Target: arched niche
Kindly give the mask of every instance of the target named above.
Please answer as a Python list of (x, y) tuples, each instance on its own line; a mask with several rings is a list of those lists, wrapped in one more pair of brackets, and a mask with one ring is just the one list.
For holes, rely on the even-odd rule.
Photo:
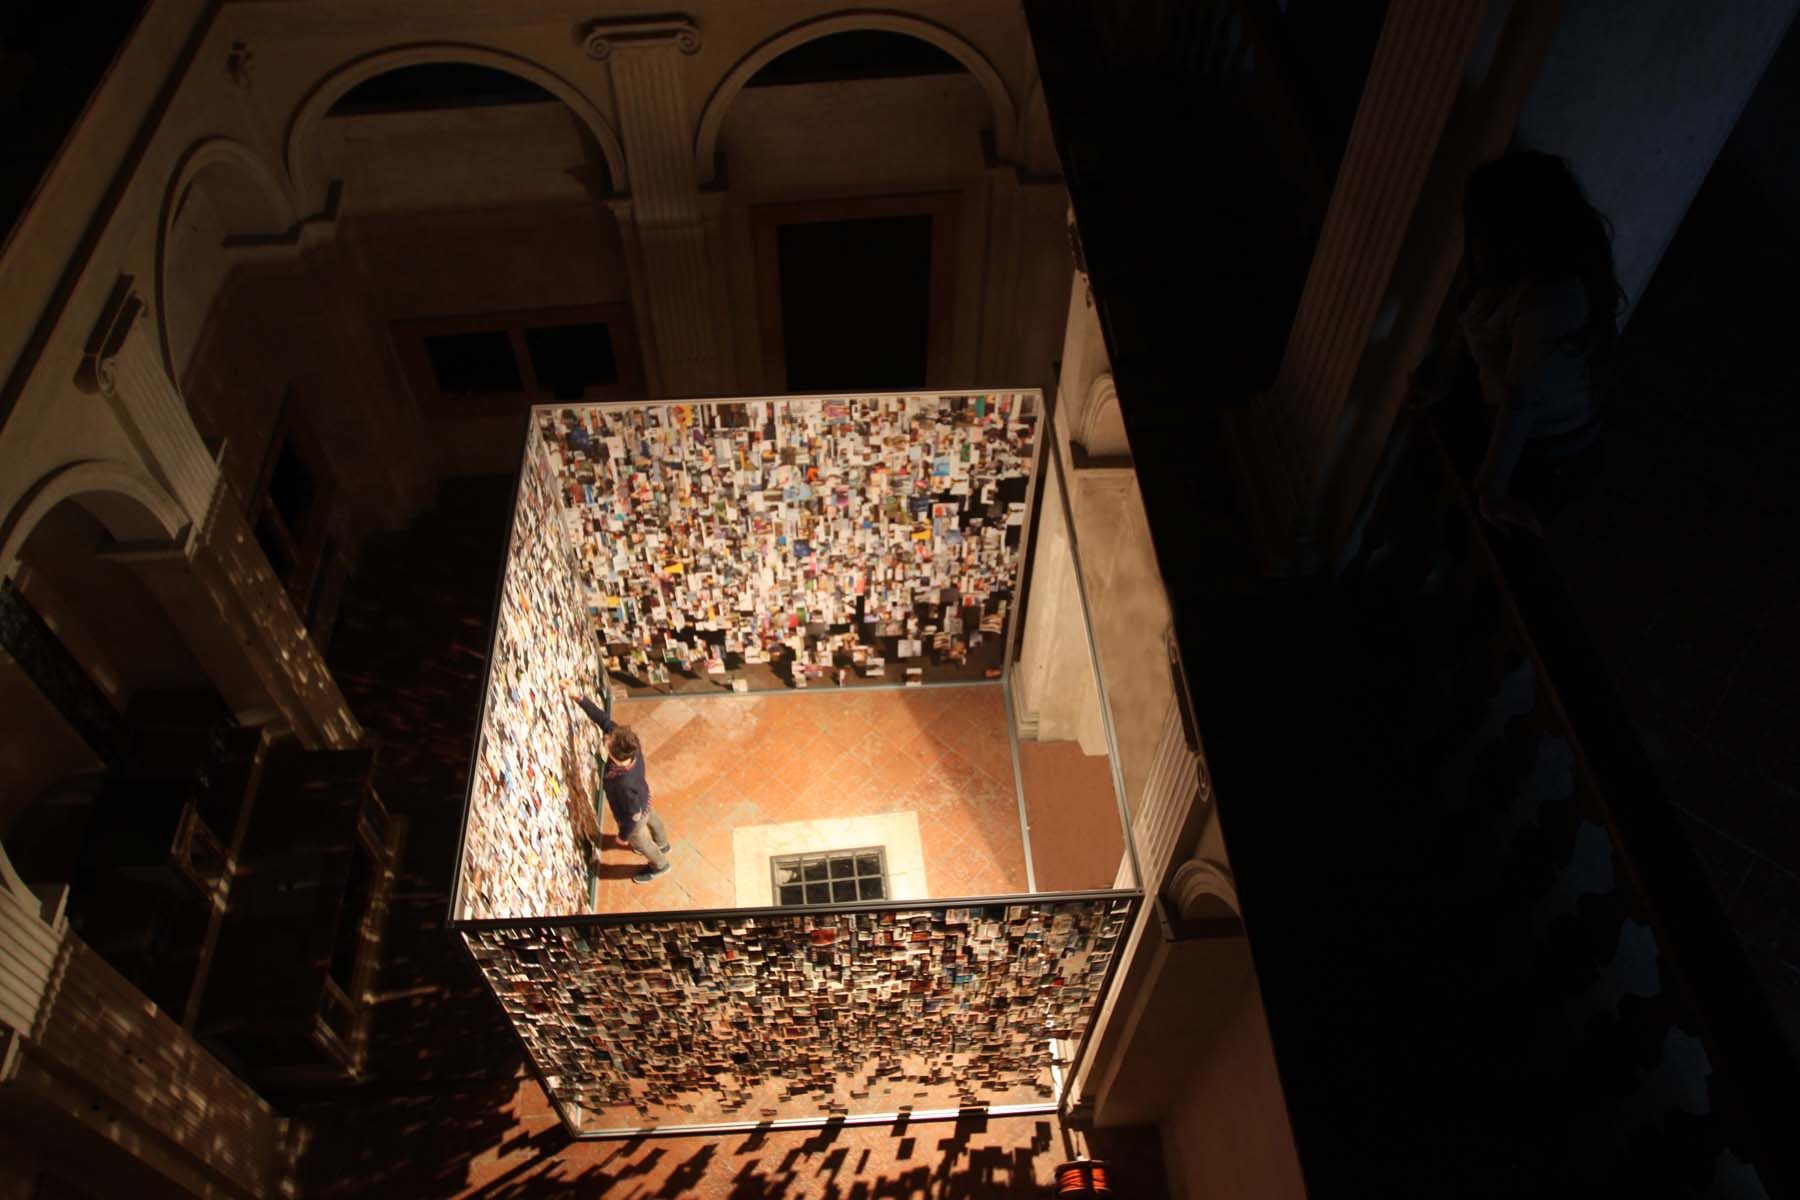
[(1019, 129), (1015, 143), (1015, 154), (1021, 168), (1034, 174), (1061, 176), (1061, 166), (1047, 107), (1047, 100), (1041, 80), (1035, 80), (1030, 89), (1020, 116)]
[(1175, 872), (1166, 890), (1167, 897), (1181, 919), (1189, 921), (1210, 920), (1241, 920), (1241, 911), (1234, 877), (1229, 868), (1206, 858), (1193, 858), (1183, 863)]
[(697, 128), (694, 147), (696, 174), (704, 186), (716, 183), (718, 145), (727, 114), (743, 88), (766, 66), (795, 47), (832, 34), (864, 30), (894, 33), (926, 41), (956, 59), (977, 80), (992, 107), (995, 151), (1000, 160), (1010, 160), (1017, 122), (1016, 107), (1000, 75), (989, 60), (970, 43), (944, 27), (921, 19), (888, 12), (866, 11), (839, 14), (798, 24), (764, 41), (738, 61), (709, 95)]
[(482, 46), (457, 43), (429, 43), (388, 48), (348, 62), (317, 83), (290, 119), (284, 143), (284, 162), (294, 192), (307, 204), (323, 203), (326, 184), (316, 159), (319, 127), (338, 100), (362, 82), (397, 69), (429, 63), (462, 63), (512, 74), (550, 93), (569, 109), (593, 139), (605, 163), (613, 190), (624, 193), (628, 185), (625, 159), (618, 134), (587, 96), (568, 80), (532, 60)]
[(156, 239), (154, 313), (161, 355), (170, 378), (178, 382), (211, 304), (230, 266), (229, 244), (235, 241), (272, 241), (295, 234), (298, 216), (278, 173), (246, 146), (229, 138), (210, 138), (193, 145), (176, 166), (164, 195)]
[(188, 518), (171, 495), (128, 463), (94, 460), (67, 464), (39, 480), (0, 525), (0, 557), (9, 607), (21, 603), (33, 611), (92, 682), (87, 691), (47, 685), (73, 676), (52, 671), (48, 678), (26, 665), (34, 656), (18, 647), (41, 649), (45, 643), (32, 621), (8, 625), (9, 653), (0, 666), (0, 771), (0, 834), (9, 833), (22, 808), (56, 782), (98, 768), (106, 739), (91, 736), (112, 710), (139, 688), (208, 688), (208, 678), (178, 631), (173, 612), (118, 555), (167, 555), (178, 561)]
[(92, 515), (116, 543), (127, 545), (171, 544), (184, 535), (189, 524), (187, 515), (172, 495), (132, 465), (104, 460), (87, 460), (64, 465), (44, 477), (29, 490), (0, 526), (0, 577), (12, 577), (18, 568), (21, 549), (46, 515), (66, 501), (73, 501)]
[(1075, 438), (1090, 455), (1097, 457), (1112, 457), (1129, 456), (1130, 450), (1113, 376), (1105, 372), (1093, 380), (1083, 405)]

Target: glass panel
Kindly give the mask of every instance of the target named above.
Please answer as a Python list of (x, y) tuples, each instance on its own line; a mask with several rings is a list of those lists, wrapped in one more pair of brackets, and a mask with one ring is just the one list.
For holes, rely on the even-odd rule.
[[(1055, 1101), (1052, 1054), (1070, 1053), (1100, 1003), (1117, 946), (1136, 903), (1132, 898), (1097, 896), (1059, 901), (824, 914), (788, 914), (722, 919), (625, 921), (596, 938), (591, 930), (547, 924), (466, 933), (469, 944), (557, 1101), (580, 1107), (583, 1132), (844, 1115)], [(672, 974), (686, 964), (751, 963), (724, 993), (641, 986), (645, 978)], [(595, 1023), (627, 1032), (626, 1055), (596, 1054), (590, 1032)], [(831, 989), (830, 1007), (794, 998), (790, 981), (805, 976)], [(902, 943), (953, 968), (918, 975), (913, 954), (869, 951)], [(919, 1047), (917, 1067), (907, 1067), (898, 1047)], [(989, 996), (1006, 1004), (1004, 1019), (995, 1020)], [(887, 995), (900, 1001), (873, 1015)], [(871, 1059), (894, 1067), (869, 1072)], [(951, 1044), (976, 1052), (951, 1055)]]
[(832, 884), (833, 900), (840, 902), (854, 902), (857, 898), (857, 888), (854, 880), (837, 880)]
[(820, 904), (829, 903), (831, 899), (829, 883), (808, 883), (806, 887), (806, 901), (810, 904)]
[(804, 902), (803, 888), (796, 884), (781, 887), (780, 892), (779, 903), (784, 906), (798, 905)]
[[(1075, 495), (1073, 530), (1057, 455), (1044, 455), (1020, 627), (1010, 676), (1016, 712), (1032, 714), (1031, 726), (1018, 730), (1017, 751), (1035, 885), (1040, 892), (1136, 887), (1120, 810), (1107, 718), (1129, 720), (1130, 748), (1145, 775), (1157, 757), (1173, 695), (1162, 639), (1168, 620), (1159, 571), (1141, 523), (1129, 520), (1133, 494), (1094, 490)], [(1103, 693), (1095, 674), (1089, 619), (1105, 647), (1133, 667)], [(1094, 586), (1083, 548), (1106, 546), (1110, 565), (1104, 593)], [(1113, 598), (1109, 603), (1090, 609), (1096, 594)]]
[(860, 898), (864, 900), (878, 900), (884, 898), (883, 881), (878, 877), (866, 877), (859, 880)]
[[(465, 917), (538, 916), (628, 908), (728, 908), (748, 883), (755, 908), (779, 903), (783, 887), (853, 882), (884, 872), (955, 895), (1005, 895), (1113, 886), (1124, 855), (1080, 598), (1071, 599), (1073, 541), (1032, 450), (1046, 416), (1035, 393), (997, 393), (673, 403), (570, 403), (537, 407), (515, 508), (476, 772), (472, 772), (458, 911)], [(616, 682), (614, 719), (645, 731), (644, 756), (652, 791), (739, 770), (768, 735), (749, 706), (764, 693), (806, 688), (823, 721), (854, 702), (858, 769), (778, 816), (742, 805), (672, 807), (671, 835), (690, 841), (734, 838), (733, 823), (758, 827), (760, 879), (710, 878), (704, 893), (673, 881), (646, 890), (608, 872), (587, 887), (589, 815), (585, 807), (543, 802), (532, 781), (556, 781), (562, 796), (596, 797), (594, 726), (560, 698), (573, 680), (588, 691), (602, 673)], [(917, 827), (900, 827), (906, 809), (932, 813), (929, 834), (947, 829), (967, 851), (955, 872), (930, 870)], [(1041, 845), (1026, 847), (1011, 717), (1030, 708), (1040, 718), (1025, 744), (1026, 798)], [(663, 718), (705, 692), (717, 737), (676, 740)], [(768, 580), (748, 547), (757, 533), (789, 539), (786, 563)], [(726, 549), (697, 542), (677, 518), (727, 523)], [(805, 820), (844, 825), (824, 845), (780, 827)], [(1162, 712), (1125, 726), (1155, 741)], [(777, 849), (806, 848), (800, 862), (765, 865)], [(866, 530), (896, 531), (872, 548)], [(914, 563), (956, 561), (953, 573)], [(1142, 656), (1124, 658), (1142, 678)], [(878, 463), (890, 480), (871, 483)]]

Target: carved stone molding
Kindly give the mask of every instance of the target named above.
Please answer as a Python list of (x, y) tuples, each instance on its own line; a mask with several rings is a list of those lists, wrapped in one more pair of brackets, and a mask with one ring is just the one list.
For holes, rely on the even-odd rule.
[(117, 364), (118, 357), (137, 319), (144, 311), (144, 302), (134, 289), (133, 277), (123, 274), (116, 283), (86, 342), (74, 374), (75, 383), (83, 392), (112, 396), (116, 393), (118, 373)]
[(727, 340), (720, 327), (715, 294), (715, 275), (690, 147), (693, 126), (688, 114), (681, 56), (696, 54), (700, 45), (698, 28), (688, 16), (676, 15), (591, 22), (580, 31), (587, 56), (605, 63), (612, 87), (623, 151), (631, 175), (630, 224), (625, 227), (628, 254), (639, 255), (644, 265), (649, 319), (642, 334), (654, 351), (652, 376), (666, 395), (699, 395), (718, 389), (722, 347)]
[(1096, 377), (1089, 388), (1075, 437), (1091, 456), (1128, 456), (1130, 452), (1113, 375), (1109, 371)]
[(701, 41), (698, 26), (690, 17), (678, 13), (665, 16), (597, 20), (584, 25), (579, 32), (584, 51), (588, 57), (597, 61), (609, 60), (617, 49), (640, 47), (645, 48), (672, 46), (688, 56), (699, 52)]

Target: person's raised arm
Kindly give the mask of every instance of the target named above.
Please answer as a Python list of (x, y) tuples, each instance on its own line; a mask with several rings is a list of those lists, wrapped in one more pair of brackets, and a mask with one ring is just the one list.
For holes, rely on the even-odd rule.
[(578, 687), (571, 683), (565, 689), (568, 698), (576, 704), (590, 720), (599, 725), (604, 733), (611, 734), (615, 724), (603, 709), (585, 696)]

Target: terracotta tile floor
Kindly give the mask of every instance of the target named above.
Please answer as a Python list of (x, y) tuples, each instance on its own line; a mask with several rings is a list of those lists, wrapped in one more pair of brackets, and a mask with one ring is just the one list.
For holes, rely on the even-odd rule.
[(838, 690), (620, 700), (613, 717), (636, 728), (644, 744), (654, 806), (668, 828), (674, 870), (648, 885), (629, 881), (644, 862), (621, 841), (607, 815), (598, 911), (660, 911), (734, 906), (732, 831), (737, 828), (812, 819), (910, 811), (918, 813), (930, 897), (943, 898), (1025, 892), (1027, 879), (1002, 688), (996, 683), (967, 686), (884, 690)]
[(1020, 745), (1020, 771), (1030, 827), (1032, 857), (1036, 886), (1041, 892), (1115, 887), (1125, 846), (1110, 761), (1105, 755), (1086, 755), (1077, 741), (1041, 742), (1022, 741)]

